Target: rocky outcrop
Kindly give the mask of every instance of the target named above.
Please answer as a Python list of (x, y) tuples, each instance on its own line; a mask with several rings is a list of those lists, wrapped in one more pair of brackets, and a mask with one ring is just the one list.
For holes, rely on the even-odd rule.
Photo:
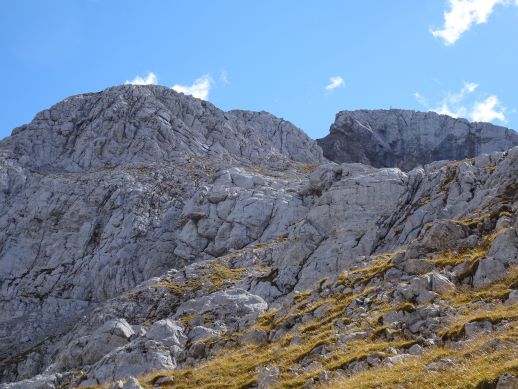
[(328, 135), (317, 141), (324, 151), (325, 157), (337, 163), (350, 162), (357, 162), (377, 167), (396, 167), (406, 170), (435, 161), (444, 160), (459, 160), (473, 157), (480, 154), (506, 150), (518, 144), (518, 134), (512, 130), (487, 123), (471, 123), (463, 119), (457, 119), (432, 112), (422, 112), (394, 109), (388, 110), (372, 110), (342, 111), (338, 113)]
[[(359, 163), (333, 163), (324, 159), (318, 146), (293, 125), (266, 113), (223, 112), (209, 104), (158, 86), (121, 86), (98, 93), (73, 97), (39, 114), (31, 124), (18, 129), (0, 145), (0, 368), (1, 388), (66, 387), (99, 385), (132, 388), (166, 385), (182, 388), (226, 385), (230, 378), (236, 386), (352, 386), (341, 381), (373, 368), (406, 366), (409, 374), (418, 366), (431, 371), (449, 369), (455, 358), (475, 358), (479, 351), (501, 362), (504, 354), (513, 359), (517, 349), (511, 335), (515, 329), (516, 280), (514, 271), (518, 265), (517, 210), (518, 148), (454, 162), (436, 162), (406, 172), (397, 168), (379, 168)], [(491, 380), (508, 382), (506, 363), (491, 363)], [(451, 360), (410, 363), (435, 348)], [(488, 331), (500, 343), (496, 346), (483, 340)], [(469, 368), (462, 369), (464, 380), (469, 379)]]

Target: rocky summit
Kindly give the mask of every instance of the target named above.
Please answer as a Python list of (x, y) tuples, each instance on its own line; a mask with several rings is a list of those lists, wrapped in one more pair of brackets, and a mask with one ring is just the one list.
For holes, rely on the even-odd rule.
[(125, 85), (69, 98), (44, 111), (0, 143), (0, 383), (2, 389), (95, 387), (132, 389), (164, 387), (179, 388), (434, 388), (443, 387), (518, 388), (518, 146), (518, 135), (510, 129), (429, 113), (398, 110), (339, 112), (328, 136), (315, 142), (289, 122), (265, 112), (233, 111), (225, 112), (208, 103), (160, 86)]
[(343, 111), (338, 113), (329, 135), (317, 141), (323, 149), (325, 157), (337, 163), (356, 162), (378, 167), (397, 167), (405, 171), (439, 160), (460, 160), (495, 151), (505, 151), (518, 145), (518, 134), (512, 130), (487, 123), (471, 123), (463, 119), (457, 119), (432, 112), (420, 112), (395, 109), (389, 110), (373, 110)]

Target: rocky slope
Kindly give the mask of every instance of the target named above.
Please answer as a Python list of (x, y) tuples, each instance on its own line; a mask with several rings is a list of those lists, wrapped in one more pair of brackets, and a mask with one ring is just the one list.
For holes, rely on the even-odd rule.
[(501, 388), (514, 387), (518, 370), (518, 217), (518, 148), (454, 162), (436, 162), (407, 172), (394, 168), (379, 168), (357, 163), (326, 162), (318, 145), (290, 123), (263, 112), (221, 111), (208, 103), (156, 86), (121, 86), (98, 93), (72, 97), (37, 115), (34, 121), (0, 143), (0, 360), (1, 388), (44, 388), (97, 386), (130, 388), (175, 387), (426, 387), (484, 385)]
[(377, 167), (397, 167), (406, 170), (438, 160), (459, 160), (494, 151), (503, 151), (518, 145), (518, 134), (512, 130), (487, 123), (471, 123), (463, 119), (457, 119), (432, 112), (420, 112), (405, 110), (393, 109), (389, 110), (374, 110), (342, 111), (337, 114), (329, 135), (317, 141), (323, 149), (325, 157), (337, 163), (357, 162)]

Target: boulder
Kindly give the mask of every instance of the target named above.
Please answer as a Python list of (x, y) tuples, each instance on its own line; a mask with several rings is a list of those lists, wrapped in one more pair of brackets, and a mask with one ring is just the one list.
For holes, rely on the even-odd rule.
[(87, 373), (87, 379), (80, 384), (84, 386), (103, 384), (107, 382), (121, 379), (125, 379), (131, 376), (140, 376), (154, 371), (167, 370), (173, 370), (176, 366), (176, 361), (172, 357), (169, 349), (161, 344), (153, 340), (141, 339), (137, 339), (129, 344), (114, 350), (105, 356), (99, 361), (93, 365)]
[(154, 323), (148, 330), (145, 336), (149, 339), (154, 340), (163, 344), (167, 346), (171, 347), (175, 346), (181, 349), (185, 346), (187, 339), (181, 324), (170, 319), (163, 319)]
[(486, 258), (479, 261), (477, 269), (473, 277), (473, 286), (476, 288), (481, 288), (486, 286), (493, 282), (501, 279), (506, 276), (506, 269), (504, 265), (500, 261), (493, 258)]

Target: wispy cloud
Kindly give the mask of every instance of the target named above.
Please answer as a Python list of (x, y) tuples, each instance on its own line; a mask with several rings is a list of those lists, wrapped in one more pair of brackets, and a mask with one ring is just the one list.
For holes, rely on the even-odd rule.
[(452, 45), (460, 38), (462, 34), (469, 30), (475, 24), (482, 24), (487, 22), (489, 17), (493, 11), (494, 7), (498, 5), (506, 5), (513, 4), (518, 5), (518, 0), (449, 0), (449, 10), (444, 12), (444, 25), (442, 29), (429, 29), (434, 37), (442, 39), (445, 45)]
[(193, 84), (189, 86), (183, 85), (173, 85), (172, 89), (178, 92), (193, 96), (193, 97), (198, 98), (203, 100), (207, 100), (209, 95), (210, 89), (214, 82), (212, 78), (208, 73), (195, 80)]
[(481, 101), (473, 98), (472, 96), (479, 86), (478, 84), (471, 82), (465, 82), (462, 88), (456, 92), (446, 92), (443, 98), (436, 104), (430, 105), (427, 99), (417, 92), (413, 95), (419, 103), (428, 110), (454, 117), (460, 117), (467, 118), (473, 121), (491, 122), (497, 120), (506, 123), (506, 116), (507, 108), (502, 104), (497, 96), (491, 95)]
[(420, 105), (421, 104), (423, 106), (428, 108), (429, 104), (428, 105), (428, 100), (424, 97), (418, 92), (416, 92), (415, 91), (414, 96)]
[(330, 82), (329, 84), (325, 86), (325, 90), (329, 91), (330, 92), (337, 88), (345, 85), (345, 83), (342, 77), (340, 76), (333, 76), (335, 77), (330, 77)]
[(142, 85), (156, 85), (157, 83), (157, 77), (153, 72), (149, 72), (146, 76), (143, 77), (137, 76), (133, 79), (130, 81), (126, 80), (125, 84)]
[(460, 91), (453, 93), (447, 92), (445, 96), (442, 100), (439, 105), (431, 109), (441, 114), (445, 114), (454, 117), (469, 117), (468, 109), (462, 104), (464, 101), (467, 95), (471, 94), (478, 88), (478, 84), (470, 82), (465, 82), (463, 86)]
[(229, 85), (230, 83), (228, 76), (228, 72), (224, 69), (223, 68), (220, 72), (219, 79), (224, 85)]

